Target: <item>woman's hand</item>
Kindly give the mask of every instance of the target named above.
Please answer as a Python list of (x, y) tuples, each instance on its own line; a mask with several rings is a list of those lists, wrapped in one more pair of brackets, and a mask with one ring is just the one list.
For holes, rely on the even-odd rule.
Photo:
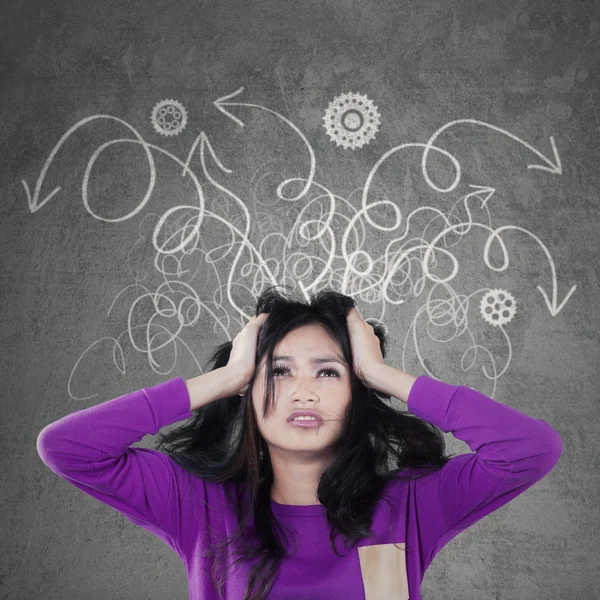
[(261, 327), (268, 318), (269, 314), (264, 312), (251, 318), (241, 331), (236, 335), (232, 342), (232, 347), (226, 370), (232, 373), (232, 378), (239, 382), (237, 393), (242, 396), (247, 390), (256, 368), (255, 358), (257, 346), (257, 342)]
[(379, 338), (376, 335), (372, 326), (366, 322), (356, 307), (354, 307), (347, 313), (347, 324), (349, 332), (353, 359), (353, 369), (357, 376), (368, 384), (371, 372), (381, 364), (386, 364), (381, 351)]

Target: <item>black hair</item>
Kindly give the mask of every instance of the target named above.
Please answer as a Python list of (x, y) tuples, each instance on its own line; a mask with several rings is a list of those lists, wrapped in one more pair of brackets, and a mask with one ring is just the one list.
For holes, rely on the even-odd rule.
[[(271, 512), (271, 490), (274, 480), (267, 444), (260, 433), (252, 406), (252, 391), (258, 367), (243, 396), (237, 395), (212, 402), (194, 411), (194, 417), (177, 428), (159, 436), (158, 449), (164, 448), (166, 454), (187, 471), (205, 480), (224, 484), (227, 500), (235, 506), (238, 528), (232, 536), (212, 546), (202, 554), (212, 557), (211, 578), (222, 599), (226, 570), (241, 561), (253, 562), (244, 600), (263, 600), (271, 588), (279, 563), (289, 553), (286, 529)], [(332, 448), (332, 456), (318, 481), (317, 498), (326, 511), (332, 549), (340, 556), (335, 546), (335, 535), (342, 535), (348, 547), (373, 534), (371, 528), (374, 511), (380, 499), (385, 497), (384, 488), (391, 479), (415, 479), (443, 466), (453, 455), (445, 455), (445, 442), (442, 430), (430, 423), (391, 405), (391, 397), (368, 387), (365, 380), (349, 368), (351, 379), (351, 398), (340, 435)], [(296, 297), (283, 286), (274, 286), (265, 290), (257, 300), (255, 314), (270, 313), (259, 332), (255, 359), (257, 367), (266, 354), (266, 391), (263, 407), (264, 417), (273, 405), (273, 373), (272, 358), (275, 345), (289, 332), (298, 327), (312, 323), (322, 324), (338, 343), (348, 366), (353, 364), (350, 340), (346, 320), (347, 314), (357, 304), (353, 298), (335, 291), (325, 289), (311, 296), (309, 301)], [(233, 343), (229, 341), (217, 346), (208, 362), (213, 370), (227, 365)], [(379, 340), (383, 358), (386, 352), (387, 330), (383, 324), (368, 320)], [(222, 568), (223, 554), (234, 550), (240, 557), (225, 569)], [(419, 470), (412, 477), (412, 469)]]

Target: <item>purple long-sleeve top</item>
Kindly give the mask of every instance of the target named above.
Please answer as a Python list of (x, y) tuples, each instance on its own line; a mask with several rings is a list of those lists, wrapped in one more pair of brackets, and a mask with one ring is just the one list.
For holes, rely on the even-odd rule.
[[(298, 551), (282, 561), (267, 600), (409, 600), (421, 600), (420, 584), (435, 555), (455, 536), (527, 490), (550, 472), (562, 455), (562, 441), (557, 431), (547, 423), (506, 406), (469, 387), (452, 385), (421, 374), (413, 384), (407, 402), (408, 411), (464, 441), (473, 452), (452, 457), (447, 464), (415, 481), (390, 481), (384, 491), (393, 508), (380, 499), (372, 523), (373, 536), (362, 540), (350, 549), (335, 540), (340, 557), (331, 548), (324, 506), (283, 505), (271, 500), (273, 515), (298, 533)], [(130, 447), (148, 434), (154, 435), (163, 427), (192, 416), (188, 391), (181, 376), (69, 414), (45, 427), (36, 439), (39, 456), (50, 469), (72, 485), (123, 514), (130, 522), (151, 532), (178, 554), (186, 567), (190, 600), (218, 600), (218, 593), (211, 583), (209, 558), (200, 555), (207, 547), (209, 530), (228, 537), (237, 527), (234, 510), (226, 500), (223, 484), (206, 481), (187, 472), (164, 453), (151, 449)], [(231, 569), (225, 590), (227, 600), (242, 600), (246, 588), (250, 564)]]

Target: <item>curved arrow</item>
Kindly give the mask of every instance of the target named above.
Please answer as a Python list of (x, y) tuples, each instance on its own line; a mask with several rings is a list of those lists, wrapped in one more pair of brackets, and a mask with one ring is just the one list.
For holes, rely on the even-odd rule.
[(243, 128), (244, 123), (222, 107), (225, 106), (242, 106), (256, 108), (273, 114), (282, 120), (293, 129), (302, 140), (308, 150), (310, 158), (310, 171), (306, 180), (306, 184), (299, 194), (293, 197), (285, 198), (282, 195), (282, 190), (291, 180), (287, 180), (281, 183), (277, 189), (278, 196), (282, 199), (293, 201), (298, 200), (306, 194), (313, 182), (316, 166), (316, 162), (314, 152), (308, 140), (296, 126), (282, 115), (275, 111), (260, 105), (250, 103), (232, 102), (223, 102), (237, 95), (243, 91), (243, 86), (233, 93), (218, 99), (213, 102), (214, 106), (221, 112), (233, 120)]
[(449, 122), (436, 131), (431, 137), (427, 143), (423, 154), (422, 161), (423, 174), (429, 185), (437, 191), (446, 191), (442, 188), (439, 188), (432, 182), (427, 173), (426, 165), (429, 151), (434, 145), (435, 140), (446, 130), (459, 124), (472, 124), (482, 126), (498, 132), (516, 141), (537, 155), (545, 164), (529, 164), (527, 169), (535, 169), (544, 170), (554, 174), (562, 174), (562, 167), (560, 157), (557, 150), (553, 136), (549, 137), (553, 152), (553, 161), (534, 147), (517, 136), (501, 128), (479, 120), (473, 119), (460, 119)]

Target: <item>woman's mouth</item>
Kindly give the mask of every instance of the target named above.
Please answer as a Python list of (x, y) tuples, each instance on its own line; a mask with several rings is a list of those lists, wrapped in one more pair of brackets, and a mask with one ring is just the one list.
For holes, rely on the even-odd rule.
[(308, 419), (296, 419), (289, 422), (292, 425), (300, 427), (310, 427), (315, 428), (320, 426), (322, 422), (313, 418)]

